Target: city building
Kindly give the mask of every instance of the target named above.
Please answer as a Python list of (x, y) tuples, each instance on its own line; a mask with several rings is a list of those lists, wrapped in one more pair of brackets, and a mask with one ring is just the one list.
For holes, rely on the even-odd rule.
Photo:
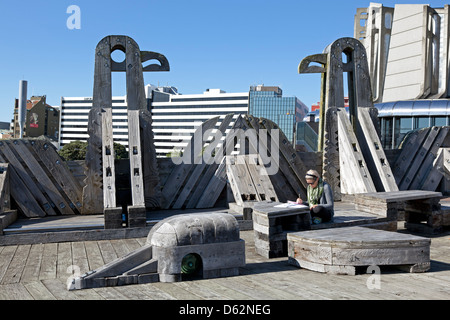
[[(222, 120), (227, 114), (234, 113), (234, 120), (240, 114), (246, 114), (248, 111), (248, 92), (234, 93), (228, 93), (219, 89), (208, 89), (202, 94), (190, 94), (182, 95), (173, 87), (157, 87), (149, 85), (146, 88), (147, 96), (151, 98), (150, 109), (152, 114), (154, 139), (156, 152), (158, 156), (163, 157), (178, 153), (187, 145), (188, 141), (198, 127), (205, 121), (214, 117), (219, 116)], [(234, 121), (231, 121), (230, 126), (234, 125)]]
[[(296, 122), (302, 121), (307, 112), (307, 108), (301, 101), (294, 97), (282, 97), (282, 90), (278, 87), (251, 87), (250, 92), (228, 93), (219, 89), (208, 89), (201, 94), (180, 94), (176, 87), (147, 85), (145, 89), (149, 109), (152, 115), (152, 125), (156, 152), (158, 157), (165, 157), (179, 154), (187, 145), (191, 137), (199, 126), (208, 119), (218, 116), (223, 120), (227, 114), (233, 113), (235, 119), (241, 114), (251, 114), (257, 117), (265, 117), (277, 123), (292, 143), (295, 141), (294, 136)], [(60, 147), (75, 140), (87, 141), (88, 137), (87, 127), (89, 111), (92, 107), (92, 97), (61, 97), (61, 112)], [(126, 97), (113, 97), (113, 140), (128, 147), (128, 133)], [(227, 130), (229, 131), (234, 124), (232, 120)], [(252, 103), (248, 101), (252, 94)], [(217, 126), (221, 123), (220, 119)]]
[(250, 87), (249, 98), (249, 108), (248, 113), (256, 117), (261, 117), (269, 119), (277, 123), (280, 128), (284, 133), (291, 143), (295, 145), (296, 137), (295, 138), (296, 123), (302, 122), (308, 112), (308, 107), (295, 97), (283, 97), (281, 88), (272, 86), (259, 85)]
[[(76, 140), (87, 141), (88, 137), (87, 127), (88, 123), (88, 114), (93, 105), (92, 97), (61, 97), (61, 113), (59, 146), (62, 147), (66, 144)], [(113, 138), (115, 142), (122, 144), (128, 147), (128, 133), (127, 110), (126, 97), (112, 97), (113, 129)]]
[(354, 37), (362, 42), (366, 49), (368, 62), (372, 84), (372, 90), (374, 103), (379, 103), (403, 100), (426, 99), (437, 99), (450, 97), (450, 42), (449, 31), (450, 5), (444, 5), (440, 8), (433, 8), (425, 4), (396, 4), (394, 8), (386, 7), (377, 3), (370, 3), (369, 8), (358, 8), (354, 22)]
[[(23, 137), (27, 138), (45, 136), (51, 140), (56, 142), (59, 138), (59, 128), (60, 112), (59, 108), (50, 106), (46, 102), (46, 95), (42, 96), (33, 96), (28, 100), (26, 105), (27, 111), (25, 118), (24, 134)], [(20, 138), (20, 131), (18, 119), (18, 106), (19, 100), (15, 99), (14, 117), (11, 123), (12, 136), (15, 138)]]

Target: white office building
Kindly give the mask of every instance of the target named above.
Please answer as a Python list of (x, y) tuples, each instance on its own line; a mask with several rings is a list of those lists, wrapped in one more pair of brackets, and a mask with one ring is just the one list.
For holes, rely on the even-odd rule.
[[(158, 156), (164, 157), (171, 154), (176, 154), (184, 148), (195, 131), (203, 122), (219, 115), (222, 120), (227, 114), (234, 113), (234, 120), (241, 114), (248, 114), (249, 92), (235, 93), (227, 93), (219, 89), (208, 89), (202, 94), (192, 94), (184, 95), (178, 94), (176, 89), (172, 87), (162, 87), (146, 86), (147, 97), (151, 97), (151, 110), (153, 122), (153, 129), (156, 152)], [(228, 130), (234, 125), (234, 121), (232, 121)]]
[[(76, 140), (87, 141), (88, 137), (87, 127), (88, 123), (88, 115), (93, 104), (92, 97), (61, 97), (61, 104), (60, 139), (59, 143), (61, 148), (62, 146)], [(114, 141), (124, 145), (128, 148), (128, 134), (127, 111), (126, 96), (112, 98), (113, 118), (113, 135)]]

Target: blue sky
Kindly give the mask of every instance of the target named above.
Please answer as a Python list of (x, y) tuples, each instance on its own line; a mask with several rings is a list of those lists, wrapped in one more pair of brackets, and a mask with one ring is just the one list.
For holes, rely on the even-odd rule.
[[(250, 85), (276, 85), (282, 87), (284, 96), (296, 96), (309, 107), (318, 101), (320, 93), (320, 75), (298, 75), (297, 70), (299, 62), (306, 56), (322, 52), (325, 47), (336, 39), (353, 35), (354, 16), (358, 7), (368, 7), (371, 1), (350, 0), (345, 1), (318, 0), (314, 1), (292, 0), (229, 0), (225, 1), (213, 0), (97, 0), (11, 1), (1, 0), (0, 31), (2, 46), (0, 53), (0, 121), (10, 121), (13, 115), (14, 99), (18, 97), (20, 79), (28, 80), (28, 95), (46, 95), (49, 105), (59, 106), (61, 96), (92, 96), (94, 68), (94, 51), (98, 42), (107, 35), (127, 35), (135, 39), (142, 51), (155, 51), (163, 54), (168, 58), (171, 68), (170, 72), (144, 72), (145, 84), (167, 85), (176, 86), (181, 94), (203, 93), (207, 88), (220, 88), (228, 92), (247, 92)], [(81, 29), (70, 30), (67, 26), (67, 21), (71, 14), (66, 11), (70, 5), (77, 5), (81, 12)], [(125, 95), (125, 74), (113, 73), (113, 95)], [(443, 7), (444, 1), (411, 1), (379, 1), (386, 6), (393, 6), (397, 3), (426, 3), (434, 7)]]

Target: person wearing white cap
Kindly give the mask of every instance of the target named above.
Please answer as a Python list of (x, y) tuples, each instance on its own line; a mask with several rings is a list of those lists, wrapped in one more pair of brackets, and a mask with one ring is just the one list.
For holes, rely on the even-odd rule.
[(331, 221), (334, 215), (334, 207), (333, 194), (330, 185), (326, 182), (322, 180), (319, 173), (315, 170), (309, 170), (306, 174), (305, 178), (308, 185), (307, 190), (307, 201), (304, 201), (300, 198), (297, 199), (297, 203), (302, 204), (309, 205), (312, 219), (313, 224), (318, 224), (322, 222), (326, 222)]

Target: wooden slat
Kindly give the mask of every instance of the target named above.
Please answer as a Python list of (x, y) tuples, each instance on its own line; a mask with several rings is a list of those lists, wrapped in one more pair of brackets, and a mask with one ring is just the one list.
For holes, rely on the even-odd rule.
[(418, 150), (420, 147), (420, 152), (417, 153), (408, 170), (401, 182), (399, 184), (399, 190), (408, 190), (421, 165), (428, 153), (433, 144), (434, 141), (438, 135), (440, 130), (440, 126), (431, 128), (429, 133), (421, 146), (415, 146)]
[(258, 155), (253, 155), (245, 156), (246, 165), (251, 176), (256, 189), (261, 199), (261, 200), (276, 201), (278, 202), (279, 200), (268, 174), (263, 164), (261, 157), (257, 154)]
[(60, 157), (51, 143), (38, 139), (36, 140), (25, 141), (26, 145), (33, 150), (36, 155), (40, 158), (41, 165), (45, 165), (45, 166), (55, 180), (56, 180), (67, 196), (79, 210), (82, 206), (82, 188), (69, 169), (65, 161)]
[(15, 149), (22, 159), (22, 160), (26, 165), (39, 183), (44, 191), (55, 205), (58, 211), (62, 214), (66, 215), (70, 215), (75, 213), (72, 209), (69, 204), (66, 200), (61, 194), (57, 187), (37, 161), (35, 157), (25, 145), (23, 141), (19, 140), (13, 140), (12, 144), (10, 144), (10, 147)]
[(142, 166), (143, 174), (144, 190), (145, 206), (148, 208), (156, 208), (160, 206), (161, 196), (161, 191), (159, 173), (156, 157), (156, 153), (152, 128), (152, 122), (151, 113), (147, 110), (140, 110), (139, 119), (141, 134)]
[(116, 197), (115, 174), (115, 157), (113, 137), (112, 124), (112, 108), (106, 108), (102, 110), (101, 122), (102, 120), (102, 149), (103, 181), (103, 208), (112, 208), (116, 207)]
[(245, 201), (261, 201), (261, 200), (249, 173), (245, 161), (245, 154), (240, 156), (226, 156), (226, 167), (227, 175), (234, 197), (235, 201), (239, 206), (243, 206)]
[(367, 165), (362, 155), (361, 150), (347, 115), (345, 111), (339, 109), (338, 114), (339, 142), (340, 173), (341, 179), (341, 192), (349, 194), (376, 192), (371, 176), (368, 170)]
[(10, 188), (9, 166), (7, 163), (0, 163), (0, 213), (2, 213), (11, 209)]
[[(203, 123), (196, 131), (184, 151), (184, 156), (173, 159), (177, 164), (166, 181), (166, 182), (162, 191), (162, 197), (161, 208), (167, 209), (170, 207), (175, 199), (178, 192), (193, 168), (195, 164), (201, 163), (203, 143), (199, 143), (203, 141), (203, 134), (208, 130), (214, 127), (219, 119), (219, 117), (215, 117)], [(197, 139), (196, 143), (193, 142)]]
[(418, 170), (414, 178), (409, 187), (410, 190), (422, 189), (425, 180), (428, 176), (433, 167), (433, 163), (437, 156), (439, 149), (442, 145), (449, 131), (449, 127), (442, 127), (428, 152), (427, 156), (426, 156)]
[(413, 131), (410, 135), (402, 145), (401, 152), (398, 157), (393, 167), (396, 181), (399, 185), (402, 180), (407, 172), (409, 167), (412, 163), (415, 156), (419, 151), (420, 147), (430, 131), (430, 128), (426, 128), (418, 131)]
[(42, 217), (46, 215), (56, 215), (56, 213), (46, 197), (45, 197), (40, 189), (11, 150), (8, 144), (4, 141), (0, 143), (0, 156), (2, 162), (7, 162), (11, 164), (11, 176), (10, 180), (11, 184), (11, 193), (22, 212), (28, 217)]
[[(226, 135), (225, 139), (220, 143), (218, 148), (215, 153), (213, 163), (208, 165), (203, 175), (187, 204), (186, 208), (206, 208), (214, 206), (215, 203), (226, 184), (225, 156), (231, 148), (234, 148), (234, 139), (236, 131), (242, 128), (244, 122), (240, 114), (238, 116), (230, 132)], [(204, 152), (213, 152), (208, 147)], [(210, 188), (217, 188), (217, 190), (213, 190)]]
[(362, 134), (358, 134), (358, 140), (362, 149), (363, 154), (367, 164), (371, 170), (372, 179), (379, 191), (398, 191), (398, 187), (392, 171), (383, 149), (382, 145), (371, 118), (369, 113), (371, 109), (362, 107), (363, 108), (358, 108), (358, 123)]
[(128, 130), (129, 148), (130, 170), (131, 187), (132, 195), (132, 204), (135, 206), (145, 206), (144, 193), (143, 171), (142, 168), (142, 153), (140, 136), (139, 115), (139, 110), (128, 110)]
[(337, 114), (338, 110), (337, 108), (329, 108), (326, 114), (326, 126), (324, 129), (324, 144), (322, 160), (323, 165), (322, 168), (322, 174), (324, 181), (330, 184), (333, 191), (333, 199), (337, 201), (341, 200), (341, 183), (340, 164), (339, 149), (338, 126), (338, 118)]
[[(189, 178), (185, 183), (172, 208), (174, 209), (178, 209), (182, 208), (185, 203), (190, 195), (194, 193), (195, 188), (201, 180), (202, 174), (207, 168), (209, 166), (218, 166), (218, 164), (214, 161), (215, 157), (209, 157), (208, 153), (214, 152), (215, 151), (210, 149), (216, 145), (224, 144), (220, 139), (221, 139), (233, 117), (233, 114), (228, 114), (225, 118), (221, 123), (216, 133), (218, 141), (211, 141), (205, 149), (203, 153), (203, 161), (199, 164), (195, 165), (192, 173)], [(195, 202), (198, 201), (198, 197), (191, 196), (189, 201)]]
[(297, 178), (301, 183), (306, 191), (307, 185), (305, 178), (306, 173), (308, 170), (297, 152), (292, 144), (279, 127), (272, 121), (264, 118), (260, 118), (260, 121), (264, 127), (268, 130), (269, 134), (275, 130), (279, 130), (279, 147), (282, 155), (286, 160), (289, 164), (292, 170), (295, 174)]
[[(272, 138), (266, 141), (260, 137), (258, 143), (260, 147), (266, 149), (266, 157), (267, 155), (267, 150), (270, 150), (270, 166), (278, 168), (278, 172), (274, 175), (270, 176), (272, 183), (276, 187), (276, 191), (280, 201), (284, 201), (282, 194), (283, 193), (287, 195), (287, 199), (294, 200), (299, 196), (304, 199), (306, 199), (306, 193), (300, 182), (296, 178), (296, 177), (285, 158), (279, 155), (277, 150), (279, 141), (272, 141)], [(245, 118), (248, 123), (260, 135), (265, 133), (260, 129), (265, 129), (260, 125), (259, 118), (251, 116), (246, 116)], [(269, 164), (265, 164), (266, 168)], [(288, 184), (285, 184), (287, 180)], [(261, 151), (259, 151), (260, 155)]]

